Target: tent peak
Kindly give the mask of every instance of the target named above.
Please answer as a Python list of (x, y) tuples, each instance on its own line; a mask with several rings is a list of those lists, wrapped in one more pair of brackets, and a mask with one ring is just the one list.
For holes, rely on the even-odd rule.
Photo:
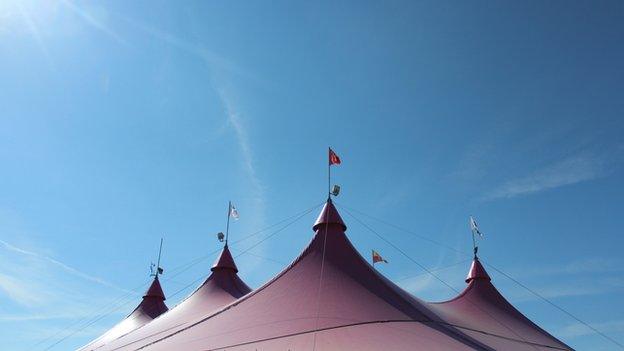
[(468, 274), (466, 278), (466, 283), (470, 283), (473, 280), (479, 279), (483, 279), (488, 281), (492, 280), (491, 279), (483, 266), (480, 262), (478, 258), (478, 257), (475, 256), (472, 263)]
[(156, 275), (152, 283), (144, 295), (143, 298), (144, 299), (149, 297), (154, 298), (159, 298), (163, 300), (163, 301), (166, 300), (165, 296), (158, 278)]
[(211, 269), (213, 272), (218, 269), (230, 269), (237, 273), (238, 269), (226, 243), (221, 253), (213, 265)]
[(323, 225), (336, 224), (341, 226), (343, 231), (346, 231), (347, 227), (343, 221), (340, 215), (332, 202), (331, 198), (329, 198), (323, 208), (316, 221), (313, 226), (313, 230), (316, 231)]

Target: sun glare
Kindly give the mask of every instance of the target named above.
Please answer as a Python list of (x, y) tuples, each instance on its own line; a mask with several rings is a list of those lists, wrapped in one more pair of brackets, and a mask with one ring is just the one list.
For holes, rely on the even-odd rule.
[(34, 26), (38, 30), (49, 24), (50, 19), (57, 13), (60, 1), (42, 1), (20, 0), (0, 0), (0, 31), (9, 34), (18, 34), (21, 32), (32, 32)]

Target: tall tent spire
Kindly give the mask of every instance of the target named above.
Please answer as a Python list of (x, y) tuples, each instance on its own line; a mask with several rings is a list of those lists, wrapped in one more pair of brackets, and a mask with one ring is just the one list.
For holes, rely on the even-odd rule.
[(542, 329), (526, 317), (506, 300), (492, 283), (490, 277), (477, 257), (475, 257), (472, 263), (466, 279), (468, 286), (456, 298), (440, 303), (429, 303), (429, 307), (439, 315), (446, 323), (463, 326), (468, 334), (475, 339), (496, 350), (513, 350), (524, 351), (547, 350), (572, 350), (572, 349)]
[(483, 266), (480, 262), (478, 258), (478, 257), (475, 256), (472, 263), (468, 274), (465, 280), (468, 284), (469, 283), (473, 280), (478, 279), (484, 279), (488, 281), (492, 280), (491, 279)]
[(220, 269), (230, 269), (237, 273), (238, 269), (236, 265), (229, 249), (228, 245), (226, 244), (218, 258), (215, 261), (211, 269), (213, 272)]
[[(378, 349), (424, 351), (438, 350), (469, 351), (492, 351), (456, 328), (445, 324), (420, 301), (379, 274), (357, 251), (345, 235), (346, 226), (332, 202), (328, 200), (313, 227), (316, 233), (309, 244), (292, 264), (266, 284), (233, 302), (211, 313), (194, 314), (195, 318), (185, 320), (159, 332), (151, 327), (169, 317), (160, 318), (135, 333), (134, 342), (117, 343), (99, 351), (130, 351), (146, 347), (151, 350), (162, 351), (182, 348), (202, 350), (214, 349), (267, 350), (312, 350), (316, 345), (316, 351), (343, 350), (374, 350)], [(233, 271), (230, 269), (216, 269), (213, 273)]]
[(167, 313), (149, 324), (114, 341), (98, 351), (124, 349), (135, 349), (136, 344), (139, 344), (150, 338), (175, 330), (191, 321), (211, 313), (229, 304), (252, 291), (237, 274), (238, 270), (228, 246), (224, 246), (211, 268), (211, 273), (195, 291)]
[[(321, 351), (344, 350), (477, 351), (530, 351), (552, 349), (569, 350), (566, 346), (544, 333), (534, 332), (539, 329), (507, 303), (493, 287), (480, 263), (475, 263), (475, 271), (464, 293), (449, 303), (433, 304), (420, 300), (391, 282), (372, 267), (357, 251), (345, 234), (346, 226), (332, 202), (328, 200), (314, 225), (315, 235), (295, 261), (263, 286), (236, 299), (230, 296), (227, 303), (211, 309), (198, 307), (200, 297), (218, 299), (235, 288), (237, 276), (229, 264), (231, 255), (225, 248), (217, 260), (210, 278), (192, 295), (165, 315), (132, 333), (98, 350), (103, 351), (132, 351), (146, 348), (152, 351), (187, 350), (310, 350)], [(498, 325), (497, 320), (503, 320), (519, 331), (511, 331)], [(534, 343), (548, 347), (542, 348)]]
[(147, 324), (169, 310), (164, 302), (166, 298), (161, 286), (157, 275), (156, 274), (149, 287), (144, 294), (141, 303), (124, 319), (118, 323), (102, 335), (88, 344), (79, 349), (80, 351), (93, 350), (100, 348), (113, 341)]
[(334, 225), (338, 225), (342, 227), (342, 231), (346, 231), (347, 227), (343, 221), (340, 215), (334, 205), (331, 199), (328, 199), (317, 219), (313, 226), (313, 230), (316, 231), (324, 226), (332, 224)]

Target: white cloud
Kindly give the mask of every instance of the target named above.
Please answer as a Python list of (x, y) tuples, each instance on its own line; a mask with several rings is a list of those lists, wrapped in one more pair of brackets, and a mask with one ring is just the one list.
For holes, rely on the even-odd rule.
[[(559, 330), (555, 335), (565, 338), (572, 338), (595, 334), (595, 332), (586, 326), (580, 323), (575, 323), (566, 326)], [(590, 323), (591, 326), (603, 333), (616, 333), (620, 334), (624, 333), (624, 320), (612, 320), (614, 321), (609, 321), (597, 323)]]
[(175, 48), (192, 55), (205, 61), (213, 73), (217, 71), (222, 72), (226, 72), (254, 80), (255, 82), (259, 81), (255, 74), (244, 69), (229, 59), (223, 57), (210, 50), (201, 44), (185, 40), (174, 35), (168, 32), (131, 18), (126, 17), (115, 13), (115, 17), (123, 21), (147, 35)]
[[(84, 327), (93, 317), (102, 316), (102, 321), (92, 327), (108, 325), (119, 319), (119, 315), (127, 313), (140, 301), (139, 292), (127, 293), (122, 296), (112, 293), (110, 288), (102, 288), (102, 282), (96, 277), (92, 277), (59, 261), (33, 251), (17, 247), (0, 240), (0, 264), (3, 268), (0, 274), (0, 298), (3, 302), (0, 317), (0, 324), (7, 325), (19, 324), (19, 333), (11, 335), (14, 341), (30, 344), (36, 341), (47, 344), (59, 341), (63, 337), (75, 333), (64, 343), (70, 343), (79, 336), (88, 332)], [(50, 331), (58, 327), (58, 332), (51, 334)], [(89, 337), (96, 336), (89, 333)], [(49, 339), (43, 336), (50, 335)]]
[(517, 275), (526, 277), (549, 276), (569, 276), (592, 273), (604, 273), (619, 272), (624, 270), (624, 263), (622, 260), (601, 258), (585, 258), (565, 263), (557, 264), (546, 264), (531, 268), (522, 267), (522, 269), (518, 269)]
[(116, 14), (118, 18), (133, 26), (142, 32), (175, 48), (188, 53), (202, 60), (210, 70), (211, 80), (224, 108), (228, 124), (233, 128), (242, 157), (244, 169), (252, 185), (254, 192), (254, 199), (259, 207), (264, 207), (264, 188), (256, 173), (250, 140), (245, 122), (235, 102), (230, 90), (223, 86), (224, 77), (228, 75), (236, 75), (257, 81), (257, 77), (233, 62), (215, 53), (199, 43), (190, 42), (177, 37), (170, 33), (129, 18)]
[(604, 284), (589, 285), (567, 284), (552, 284), (539, 289), (539, 294), (548, 299), (557, 298), (579, 296), (588, 296), (604, 294), (613, 292), (617, 292), (622, 289), (617, 287)]
[(38, 289), (34, 289), (28, 284), (25, 281), (9, 275), (4, 274), (0, 274), (0, 290), (4, 291), (6, 295), (14, 301), (22, 305), (29, 306), (34, 306), (43, 304), (46, 300), (42, 292)]
[(246, 127), (239, 113), (235, 108), (231, 98), (225, 93), (224, 89), (218, 89), (218, 94), (221, 99), (225, 109), (227, 120), (232, 127), (235, 133), (237, 142), (243, 159), (244, 168), (258, 196), (262, 195), (263, 189), (260, 180), (258, 179), (254, 165), (252, 152)]
[[(539, 268), (523, 267), (515, 269), (510, 273), (521, 281), (532, 282), (528, 285), (545, 298), (552, 299), (579, 296), (591, 296), (624, 292), (624, 278), (621, 278), (621, 273), (624, 269), (621, 260), (598, 258), (584, 258), (564, 263), (540, 265)], [(536, 295), (513, 283), (500, 275), (501, 280), (496, 279), (495, 283), (505, 291), (504, 295), (517, 302), (532, 301), (540, 300)], [(589, 284), (577, 284), (581, 280), (588, 280)]]
[(87, 274), (50, 257), (31, 251), (20, 248), (8, 243), (4, 240), (0, 240), (0, 245), (4, 246), (5, 249), (27, 256), (31, 257), (51, 263), (61, 268), (71, 274), (86, 280), (97, 283), (104, 286), (109, 287), (125, 292), (130, 292), (127, 290), (119, 287), (98, 277)]
[(604, 164), (603, 160), (588, 153), (583, 153), (573, 157), (569, 157), (544, 168), (536, 171), (527, 176), (511, 180), (484, 196), (484, 200), (490, 200), (502, 198), (510, 198), (522, 195), (526, 195), (594, 179), (601, 177), (605, 174)]
[(123, 45), (128, 43), (124, 40), (107, 26), (105, 25), (103, 20), (99, 18), (108, 17), (108, 13), (103, 8), (99, 9), (99, 16), (95, 16), (91, 13), (83, 9), (69, 1), (65, 0), (61, 0), (61, 3), (82, 19), (84, 22), (93, 28), (104, 33)]

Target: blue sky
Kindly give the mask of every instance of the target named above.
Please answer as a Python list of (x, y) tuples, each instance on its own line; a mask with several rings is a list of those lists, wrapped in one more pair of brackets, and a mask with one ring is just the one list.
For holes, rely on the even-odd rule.
[[(233, 241), (320, 204), (326, 195), (326, 147), (331, 144), (344, 161), (334, 169), (334, 181), (344, 188), (337, 201), (355, 246), (366, 255), (373, 247), (391, 262), (378, 269), (412, 293), (429, 300), (444, 300), (455, 294), (347, 215), (346, 209), (394, 243), (459, 290), (463, 288), (470, 257), (382, 223), (375, 217), (463, 252), (472, 250), (467, 216), (475, 215), (487, 237), (481, 241), (481, 257), (624, 344), (624, 265), (621, 215), (624, 211), (624, 4), (618, 1), (480, 2), (328, 2), (142, 1), (5, 1), (0, 3), (0, 336), (10, 350), (41, 350), (64, 338), (53, 350), (72, 349), (87, 342), (128, 313), (138, 302), (148, 280), (149, 263), (156, 259), (159, 239), (164, 236), (163, 283), (171, 307), (206, 277), (218, 246), (214, 233), (224, 230), (228, 199), (236, 204), (242, 218), (230, 226)], [(292, 261), (309, 240), (318, 207), (277, 234), (274, 227), (232, 247), (243, 278), (256, 288)], [(490, 269), (495, 285), (530, 318), (577, 349), (611, 350), (615, 347)]]

